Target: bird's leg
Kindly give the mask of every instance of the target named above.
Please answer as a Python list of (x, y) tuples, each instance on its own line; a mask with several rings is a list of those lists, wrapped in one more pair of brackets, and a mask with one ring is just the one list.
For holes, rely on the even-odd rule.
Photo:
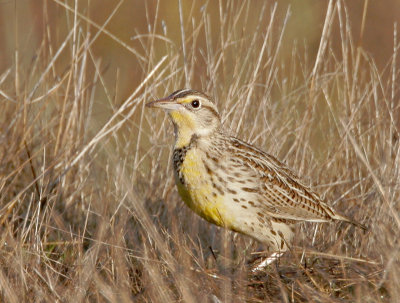
[(275, 252), (273, 253), (259, 264), (259, 265), (253, 268), (252, 271), (254, 273), (264, 269), (269, 265), (279, 259), (284, 253), (285, 252)]
[(217, 259), (217, 258), (211, 246), (209, 246), (210, 251), (211, 251), (212, 255), (216, 261)]

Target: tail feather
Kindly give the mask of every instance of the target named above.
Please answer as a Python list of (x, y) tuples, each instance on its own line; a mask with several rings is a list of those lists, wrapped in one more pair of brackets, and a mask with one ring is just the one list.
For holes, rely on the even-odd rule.
[(366, 231), (368, 228), (367, 226), (349, 218), (345, 216), (337, 214), (334, 214), (336, 215), (332, 217), (333, 219), (342, 221), (347, 222)]
[(365, 231), (369, 230), (367, 229), (369, 228), (365, 225), (353, 220), (348, 220), (350, 221), (345, 221), (350, 223), (351, 223), (351, 224), (364, 230)]
[(321, 203), (321, 204), (327, 213), (332, 219), (342, 221), (347, 222), (366, 231), (367, 229), (368, 231), (368, 227), (352, 219), (338, 213), (333, 209), (331, 207), (324, 203)]

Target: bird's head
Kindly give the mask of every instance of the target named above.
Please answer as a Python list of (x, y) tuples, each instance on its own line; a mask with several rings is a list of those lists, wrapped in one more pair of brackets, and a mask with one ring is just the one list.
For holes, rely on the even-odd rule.
[(161, 108), (167, 111), (174, 125), (177, 142), (177, 145), (183, 146), (189, 143), (193, 136), (197, 136), (199, 138), (210, 135), (214, 132), (218, 130), (221, 124), (221, 119), (216, 106), (212, 100), (206, 95), (198, 91), (186, 89), (176, 91), (167, 97), (162, 99), (156, 100), (146, 104), (147, 107), (156, 108)]

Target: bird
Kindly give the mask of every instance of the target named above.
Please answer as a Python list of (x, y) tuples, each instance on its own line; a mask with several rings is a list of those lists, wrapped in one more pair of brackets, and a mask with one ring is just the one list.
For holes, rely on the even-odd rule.
[(308, 186), (289, 168), (273, 156), (246, 142), (228, 134), (224, 129), (216, 103), (205, 93), (191, 89), (180, 89), (164, 98), (147, 103), (146, 107), (164, 109), (168, 114), (174, 126), (175, 142), (173, 149), (173, 166), (176, 185), (181, 198), (192, 211), (210, 223), (249, 236), (257, 241), (267, 245), (270, 256), (256, 268), (258, 270), (277, 260), (290, 248), (295, 232), (296, 223), (307, 221), (318, 222), (344, 221), (366, 230), (365, 226), (339, 213), (322, 200), (320, 196)]

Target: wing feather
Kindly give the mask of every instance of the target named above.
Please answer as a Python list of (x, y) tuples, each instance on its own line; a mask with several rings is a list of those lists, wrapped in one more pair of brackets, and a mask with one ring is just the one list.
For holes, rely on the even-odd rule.
[(335, 214), (333, 210), (321, 200), (319, 196), (312, 189), (301, 182), (301, 181), (288, 167), (272, 156), (238, 139), (232, 137), (233, 152), (239, 157), (234, 159), (241, 159), (243, 165), (256, 172), (259, 176), (260, 184), (259, 183), (261, 197), (268, 209), (274, 209), (275, 212), (270, 214), (273, 217), (284, 219), (303, 220), (319, 222), (325, 222), (335, 218)]

